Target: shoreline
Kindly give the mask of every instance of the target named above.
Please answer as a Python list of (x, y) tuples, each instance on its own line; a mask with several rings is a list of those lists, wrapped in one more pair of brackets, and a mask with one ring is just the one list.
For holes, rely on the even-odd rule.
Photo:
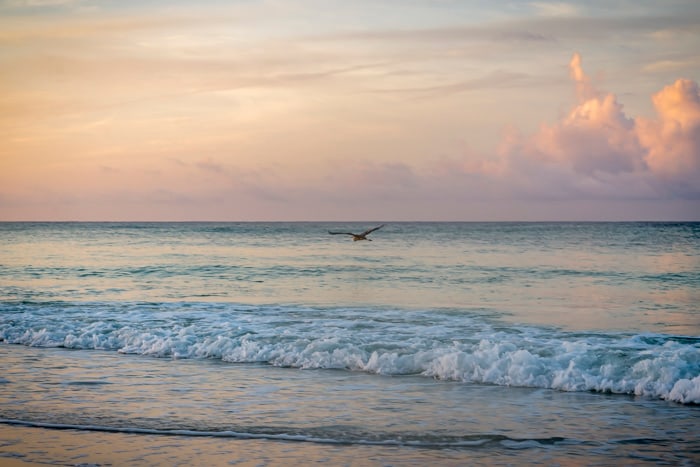
[[(329, 465), (421, 465), (437, 464), (445, 466), (472, 465), (494, 465), (493, 453), (473, 451), (446, 451), (394, 446), (327, 445), (309, 442), (222, 438), (201, 436), (191, 437), (176, 435), (150, 435), (87, 431), (70, 429), (56, 429), (0, 424), (0, 465), (11, 467), (20, 467), (54, 465), (88, 466), (191, 465), (234, 465), (248, 467), (267, 465), (307, 465), (311, 463), (323, 463)], [(510, 464), (516, 460), (507, 455), (503, 463)]]

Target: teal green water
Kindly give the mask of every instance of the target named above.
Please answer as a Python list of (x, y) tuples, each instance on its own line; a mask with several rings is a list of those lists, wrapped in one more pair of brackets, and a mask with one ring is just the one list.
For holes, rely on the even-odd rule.
[(560, 326), (569, 329), (630, 330), (699, 335), (698, 303), (700, 299), (700, 223), (394, 223), (370, 235), (374, 242), (351, 242), (347, 236), (328, 236), (327, 229), (364, 230), (368, 224), (284, 223), (205, 224), (200, 223), (164, 224), (42, 224), (0, 224), (0, 295), (4, 300), (125, 301), (193, 301), (332, 306), (378, 306), (420, 308), (482, 309), (514, 322)]
[(209, 436), (351, 446), (394, 446), (397, 459), (409, 460), (414, 448), (459, 462), (473, 461), (476, 448), (480, 464), (503, 458), (525, 462), (572, 461), (588, 455), (596, 464), (688, 463), (700, 455), (697, 433), (700, 417), (700, 223), (391, 223), (370, 235), (372, 242), (353, 242), (349, 236), (329, 236), (327, 230), (363, 231), (374, 224), (304, 223), (0, 223), (0, 418), (5, 424), (151, 435)]

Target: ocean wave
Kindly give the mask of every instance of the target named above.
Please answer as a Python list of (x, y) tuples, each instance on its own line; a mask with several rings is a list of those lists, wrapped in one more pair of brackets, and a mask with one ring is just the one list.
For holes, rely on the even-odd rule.
[(0, 303), (0, 342), (32, 346), (103, 350), (174, 359), (209, 358), (235, 363), (259, 363), (305, 369), (342, 369), (384, 375), (416, 374), (437, 379), (506, 386), (544, 388), (566, 391), (591, 391), (652, 397), (687, 404), (700, 404), (700, 337), (650, 334), (599, 333), (576, 333), (541, 327), (509, 325), (477, 311), (318, 308), (191, 303), (56, 303)]

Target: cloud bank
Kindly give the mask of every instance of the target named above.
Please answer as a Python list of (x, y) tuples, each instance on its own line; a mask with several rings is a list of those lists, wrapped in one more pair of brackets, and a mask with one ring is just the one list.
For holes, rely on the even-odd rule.
[(575, 85), (577, 103), (566, 115), (553, 124), (542, 124), (534, 134), (524, 136), (512, 132), (505, 137), (495, 159), (465, 161), (462, 167), (464, 173), (477, 174), (502, 183), (521, 195), (549, 197), (641, 199), (648, 198), (681, 198), (693, 200), (700, 199), (700, 91), (696, 82), (686, 79), (678, 79), (652, 96), (656, 118), (629, 118), (615, 95), (598, 90), (583, 69), (581, 56), (575, 53), (569, 64), (570, 75)]

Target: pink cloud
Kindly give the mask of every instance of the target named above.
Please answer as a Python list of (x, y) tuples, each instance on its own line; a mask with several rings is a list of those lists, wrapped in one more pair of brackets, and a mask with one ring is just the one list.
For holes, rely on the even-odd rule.
[(497, 160), (474, 160), (463, 165), (463, 173), (479, 173), (486, 178), (497, 179), (510, 185), (512, 191), (542, 197), (573, 196), (639, 198), (670, 196), (693, 199), (700, 197), (700, 94), (697, 83), (682, 78), (651, 97), (658, 116), (652, 119), (628, 117), (614, 94), (602, 92), (594, 87), (592, 81), (583, 71), (580, 55), (575, 54), (569, 64), (570, 74), (576, 86), (577, 104), (560, 120), (551, 124), (543, 123), (535, 134), (523, 136), (511, 131), (501, 143)]
[(569, 67), (570, 75), (576, 84), (577, 96), (580, 102), (580, 103), (598, 97), (598, 93), (592, 85), (589, 77), (584, 72), (582, 66), (582, 59), (579, 53), (575, 53), (569, 63)]
[(677, 184), (675, 192), (680, 190), (700, 195), (700, 94), (697, 83), (686, 79), (679, 79), (672, 85), (667, 86), (651, 98), (659, 117), (655, 120), (637, 119), (637, 133), (640, 141), (646, 149), (645, 160), (650, 170), (663, 182)]

